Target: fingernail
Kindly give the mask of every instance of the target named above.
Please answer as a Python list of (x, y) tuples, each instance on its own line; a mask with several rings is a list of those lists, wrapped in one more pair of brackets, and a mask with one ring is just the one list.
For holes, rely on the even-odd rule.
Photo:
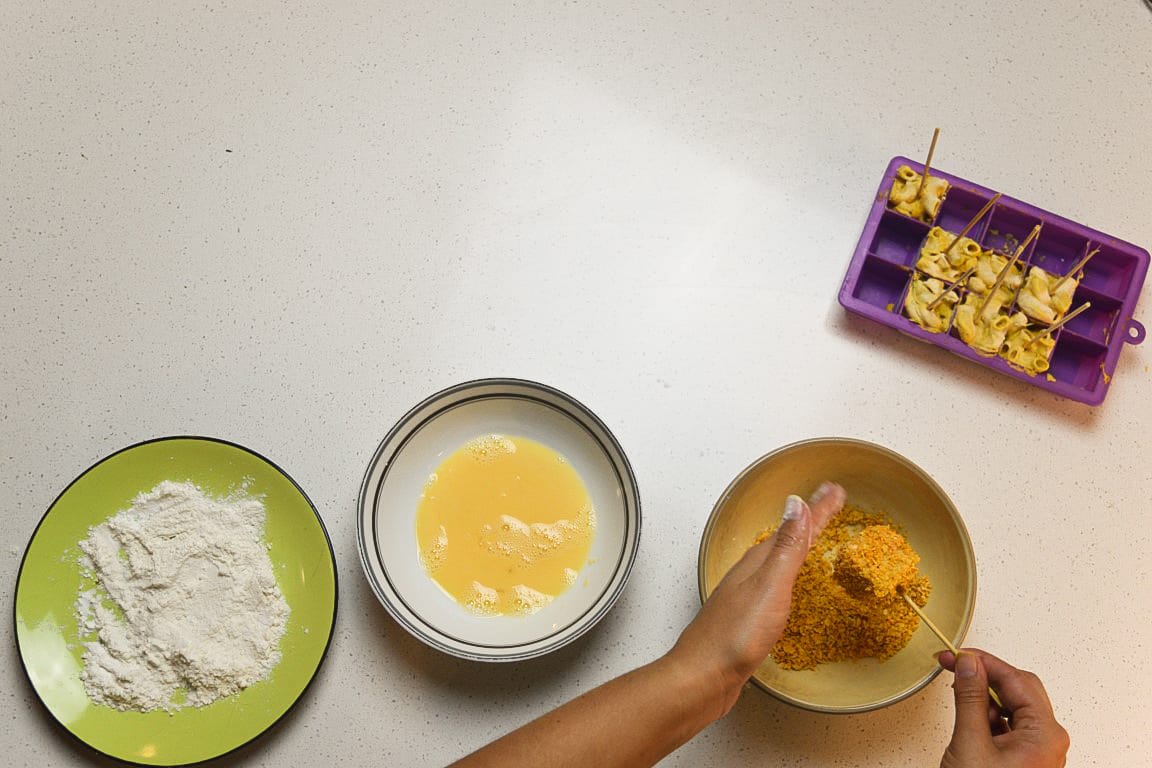
[(830, 493), (834, 487), (832, 483), (828, 481), (821, 482), (821, 484), (811, 496), (811, 501), (813, 504), (817, 503)]
[(799, 519), (803, 514), (804, 501), (796, 495), (788, 495), (784, 508), (783, 519), (789, 521)]
[(969, 678), (978, 676), (978, 661), (975, 655), (971, 653), (961, 651), (957, 656), (955, 667), (955, 673), (956, 677)]

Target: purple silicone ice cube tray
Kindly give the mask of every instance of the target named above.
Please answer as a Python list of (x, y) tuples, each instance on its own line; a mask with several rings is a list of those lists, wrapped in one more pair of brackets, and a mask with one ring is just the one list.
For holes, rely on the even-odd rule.
[(1103, 402), (1124, 344), (1140, 344), (1146, 335), (1144, 326), (1132, 317), (1149, 267), (1150, 253), (1131, 244), (1004, 195), (967, 235), (985, 247), (1010, 256), (1038, 223), (1041, 232), (1021, 254), (1020, 265), (1040, 267), (1051, 274), (1063, 275), (1092, 250), (1100, 249), (1083, 268), (1082, 277), (1073, 297), (1072, 310), (1089, 301), (1092, 306), (1050, 334), (1055, 342), (1047, 372), (1032, 376), (1011, 366), (1000, 357), (984, 357), (960, 339), (952, 322), (944, 333), (929, 332), (907, 318), (902, 310), (922, 244), (933, 224), (957, 235), (996, 193), (984, 187), (933, 168), (930, 175), (945, 179), (950, 185), (934, 220), (928, 224), (890, 209), (886, 202), (898, 168), (903, 164), (922, 174), (924, 165), (903, 157), (894, 157), (888, 165), (840, 291), (839, 301), (846, 309), (1002, 373), (1068, 398), (1095, 406)]

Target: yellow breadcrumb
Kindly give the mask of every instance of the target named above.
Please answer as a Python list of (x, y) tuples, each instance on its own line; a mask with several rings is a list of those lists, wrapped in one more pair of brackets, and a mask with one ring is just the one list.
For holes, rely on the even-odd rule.
[[(869, 550), (874, 546), (900, 548), (891, 534), (904, 538), (884, 513), (867, 511), (847, 504), (817, 538), (802, 567), (793, 590), (791, 611), (783, 634), (770, 655), (781, 668), (792, 670), (811, 670), (820, 664), (868, 658), (888, 659), (906, 646), (919, 624), (919, 618), (895, 590), (878, 595), (873, 590), (856, 597), (836, 579), (836, 565), (841, 552), (845, 552), (846, 563), (853, 559), (859, 564), (877, 560), (879, 556)], [(932, 589), (929, 579), (916, 571), (913, 563), (911, 572), (898, 565), (899, 584), (917, 605), (924, 606)], [(852, 542), (870, 528), (875, 529), (861, 541)], [(761, 541), (773, 532), (767, 531), (756, 538)], [(908, 550), (918, 563), (918, 557), (908, 546)]]
[(898, 588), (906, 588), (916, 578), (920, 557), (910, 546), (904, 536), (888, 525), (868, 525), (841, 546), (834, 564), (834, 575), (839, 583), (852, 595), (862, 599), (873, 597), (884, 598), (896, 594)]

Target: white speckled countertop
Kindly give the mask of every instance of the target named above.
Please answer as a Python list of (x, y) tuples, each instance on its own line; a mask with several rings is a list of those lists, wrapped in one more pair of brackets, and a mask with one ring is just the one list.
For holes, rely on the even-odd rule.
[[(275, 729), (221, 765), (441, 765), (574, 695), (663, 652), (695, 611), (697, 541), (713, 502), (733, 476), (762, 453), (800, 438), (838, 433), (886, 444), (929, 470), (959, 506), (974, 540), (981, 590), (969, 639), (1041, 674), (1074, 741), (1070, 765), (1139, 768), (1151, 753), (1152, 547), (1147, 506), (1152, 495), (1152, 345), (1125, 349), (1104, 406), (1091, 410), (843, 313), (835, 297), (882, 171), (893, 155), (923, 156), (934, 125), (943, 127), (934, 165), (1147, 248), (1151, 243), (1152, 12), (1139, 0), (1102, 3), (730, 2), (706, 10), (695, 3), (399, 3), (109, 3), (9, 0), (0, 29), (0, 489), (6, 508), (1, 752), (10, 766), (106, 764), (50, 720), (27, 683), (13, 643), (12, 597), (23, 546), (57, 493), (94, 461), (133, 442), (168, 434), (210, 434), (254, 448), (283, 466), (312, 497), (333, 539), (340, 575), (340, 613), (326, 664), (296, 709)], [(645, 532), (632, 580), (614, 611), (584, 640), (541, 661), (488, 667), (442, 657), (400, 631), (369, 592), (356, 555), (354, 510), (360, 477), (381, 436), (410, 405), (450, 383), (496, 374), (542, 380), (586, 402), (615, 431), (639, 475)], [(665, 766), (934, 766), (951, 730), (951, 693), (944, 675), (914, 698), (874, 714), (838, 718), (798, 711), (750, 689), (730, 715), (666, 760)], [(1136, 317), (1152, 321), (1152, 290), (1145, 288)]]

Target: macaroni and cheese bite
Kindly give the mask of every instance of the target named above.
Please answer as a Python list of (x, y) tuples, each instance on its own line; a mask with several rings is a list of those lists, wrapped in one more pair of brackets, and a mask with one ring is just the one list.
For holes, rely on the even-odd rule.
[[(976, 261), (975, 270), (966, 285), (969, 292), (983, 297), (987, 295), (1009, 262), (1009, 257), (993, 251), (983, 251)], [(1007, 306), (1014, 300), (1018, 291), (1023, 284), (1023, 267), (1016, 262), (1005, 276), (996, 292), (995, 300), (1001, 306)]]
[(985, 299), (975, 294), (968, 294), (962, 305), (957, 308), (955, 318), (955, 326), (962, 340), (983, 356), (991, 357), (998, 355), (1010, 332), (1028, 325), (1027, 317), (1020, 311), (1011, 315), (1002, 310), (1002, 305), (993, 297), (981, 311), (981, 305), (985, 304)]
[[(784, 670), (811, 670), (822, 664), (872, 658), (886, 660), (905, 648), (919, 625), (919, 617), (896, 590), (899, 586), (918, 606), (926, 606), (932, 587), (930, 580), (913, 565), (911, 572), (905, 568), (908, 552), (904, 552), (901, 564), (877, 579), (875, 571), (879, 563), (902, 546), (894, 538), (906, 541), (888, 515), (846, 504), (814, 541), (794, 585), (791, 610), (783, 633), (771, 652), (771, 658)], [(868, 581), (858, 589), (848, 589), (841, 581), (850, 570)], [(881, 582), (879, 592), (871, 586), (873, 578)], [(772, 531), (765, 531), (756, 541), (766, 538)], [(910, 556), (919, 559), (913, 550)]]
[[(911, 282), (905, 300), (904, 309), (907, 316), (924, 330), (934, 333), (942, 333), (947, 330), (954, 310), (960, 299), (958, 294), (937, 278), (916, 275)], [(947, 295), (940, 297), (947, 289)], [(935, 306), (929, 307), (935, 302)]]
[(934, 220), (939, 211), (941, 203), (950, 186), (945, 180), (929, 174), (921, 187), (922, 176), (906, 165), (902, 165), (898, 168), (888, 199), (888, 206), (898, 212), (927, 223)]
[(840, 547), (835, 561), (834, 574), (838, 582), (852, 595), (863, 599), (891, 597), (910, 587), (917, 577), (920, 557), (910, 545), (904, 536), (888, 524), (875, 524), (864, 527)]
[(1013, 328), (1008, 334), (998, 354), (1011, 366), (1031, 376), (1047, 372), (1050, 366), (1050, 359), (1055, 346), (1055, 341), (1050, 334), (1045, 334), (1042, 329), (1031, 326), (1019, 326)]
[(1065, 279), (1061, 276), (1051, 274), (1036, 266), (1030, 268), (1017, 300), (1019, 308), (1031, 319), (1048, 324), (1056, 322), (1064, 316), (1070, 307), (1079, 281), (1074, 275)]
[(961, 237), (957, 243), (956, 235), (934, 225), (929, 231), (921, 248), (916, 265), (917, 269), (933, 277), (952, 282), (960, 278), (963, 274), (977, 265), (978, 259), (983, 251), (977, 242), (967, 237)]

